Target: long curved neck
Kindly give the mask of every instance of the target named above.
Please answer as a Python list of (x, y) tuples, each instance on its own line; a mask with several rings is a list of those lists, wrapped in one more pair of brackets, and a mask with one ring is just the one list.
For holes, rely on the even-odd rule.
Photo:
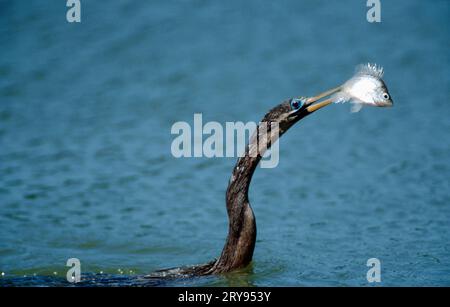
[(223, 273), (247, 266), (251, 262), (255, 246), (257, 231), (255, 217), (248, 199), (248, 192), (252, 177), (255, 170), (263, 155), (271, 146), (289, 127), (278, 127), (278, 123), (271, 121), (271, 115), (278, 115), (275, 113), (280, 112), (279, 108), (286, 105), (282, 104), (269, 112), (258, 126), (245, 150), (245, 155), (239, 158), (233, 170), (226, 193), (226, 204), (229, 221), (229, 227), (228, 236), (220, 258), (215, 263), (211, 270), (215, 273)]
[(248, 199), (248, 192), (252, 176), (262, 156), (251, 157), (249, 153), (249, 147), (256, 144), (250, 144), (247, 146), (245, 156), (239, 158), (233, 170), (226, 193), (226, 204), (229, 221), (229, 229), (227, 239), (221, 255), (214, 267), (214, 271), (217, 273), (227, 272), (237, 268), (243, 267), (250, 263), (252, 258), (256, 240), (256, 223), (254, 214)]

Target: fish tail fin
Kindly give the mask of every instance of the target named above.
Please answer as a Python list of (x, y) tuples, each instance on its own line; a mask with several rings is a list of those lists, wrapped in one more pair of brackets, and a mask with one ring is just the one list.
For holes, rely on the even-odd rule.
[(343, 92), (339, 92), (332, 95), (331, 98), (333, 101), (333, 103), (344, 103), (348, 101), (349, 101), (349, 97), (344, 93)]

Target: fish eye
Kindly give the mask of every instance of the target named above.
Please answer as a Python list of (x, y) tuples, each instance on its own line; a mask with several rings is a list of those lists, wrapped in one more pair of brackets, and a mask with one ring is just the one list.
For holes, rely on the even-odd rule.
[(297, 110), (301, 108), (304, 104), (304, 103), (302, 99), (292, 99), (290, 105), (291, 103), (291, 107), (293, 110)]
[(385, 92), (386, 93), (382, 93), (384, 94), (382, 95), (385, 100), (388, 100), (390, 98), (389, 94)]

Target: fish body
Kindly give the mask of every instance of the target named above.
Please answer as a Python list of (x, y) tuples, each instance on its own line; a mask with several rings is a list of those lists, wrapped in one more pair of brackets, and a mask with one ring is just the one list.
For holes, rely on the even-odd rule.
[(393, 105), (393, 102), (386, 85), (382, 79), (383, 73), (383, 68), (378, 66), (375, 64), (369, 64), (365, 65), (359, 65), (354, 76), (343, 84), (338, 92), (334, 94), (332, 98), (335, 103), (341, 103), (349, 101), (352, 103), (352, 112), (357, 112), (365, 105), (383, 107), (389, 107)]

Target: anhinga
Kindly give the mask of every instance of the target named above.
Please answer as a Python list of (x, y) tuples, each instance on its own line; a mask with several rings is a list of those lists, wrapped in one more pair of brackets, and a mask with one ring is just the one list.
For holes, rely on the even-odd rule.
[[(221, 254), (218, 259), (206, 264), (195, 266), (162, 270), (149, 275), (148, 277), (205, 275), (229, 272), (246, 266), (251, 262), (255, 246), (257, 232), (256, 227), (255, 217), (248, 198), (249, 187), (254, 172), (265, 151), (280, 137), (297, 122), (318, 110), (334, 102), (342, 102), (349, 101), (353, 103), (352, 112), (359, 111), (362, 105), (368, 105), (385, 107), (394, 105), (382, 78), (383, 69), (375, 65), (359, 65), (355, 75), (344, 84), (313, 97), (288, 99), (270, 110), (264, 117), (251, 138), (243, 156), (239, 158), (233, 170), (226, 193), (226, 204), (229, 221), (229, 227), (227, 239)], [(275, 133), (266, 127), (273, 126), (269, 123), (277, 123)], [(258, 144), (261, 140), (266, 143), (262, 151)], [(326, 100), (318, 101), (328, 96)]]
[[(239, 158), (233, 170), (226, 193), (226, 204), (229, 221), (229, 227), (228, 236), (222, 252), (218, 259), (206, 264), (194, 266), (161, 270), (150, 274), (149, 277), (205, 275), (229, 272), (246, 266), (251, 262), (255, 246), (257, 231), (255, 217), (249, 202), (248, 193), (253, 174), (265, 151), (261, 151), (256, 154), (252, 153), (258, 146), (258, 141), (264, 138), (267, 142), (266, 150), (268, 150), (277, 137), (281, 137), (287, 130), (300, 120), (321, 108), (330, 104), (333, 100), (329, 99), (313, 104), (320, 99), (339, 91), (339, 87), (314, 97), (308, 98), (288, 99), (272, 109), (264, 116), (245, 149), (245, 155)], [(278, 124), (278, 133), (265, 128), (274, 122)], [(265, 125), (264, 129), (260, 129), (261, 125)]]

